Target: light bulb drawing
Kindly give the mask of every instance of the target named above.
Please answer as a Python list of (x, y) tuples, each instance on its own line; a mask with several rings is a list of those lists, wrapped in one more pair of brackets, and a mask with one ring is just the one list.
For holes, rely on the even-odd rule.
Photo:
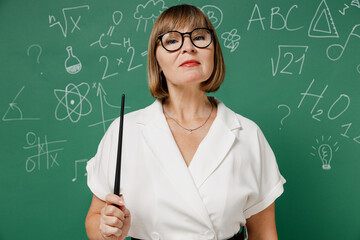
[(330, 170), (331, 168), (330, 163), (332, 159), (332, 151), (331, 147), (327, 144), (322, 144), (318, 149), (318, 154), (321, 160), (323, 165), (322, 166), (324, 170)]
[[(335, 149), (334, 151), (337, 152), (339, 148), (338, 143), (339, 142), (335, 142), (332, 147), (330, 144), (331, 143), (324, 143), (325, 140), (323, 135), (321, 139), (322, 142), (318, 142), (320, 141), (317, 139), (316, 140), (318, 147), (316, 147), (312, 146), (312, 147), (316, 152), (318, 154), (316, 154), (312, 152), (310, 153), (311, 155), (316, 157), (317, 156), (319, 157), (322, 163), (322, 169), (325, 170), (329, 170), (331, 169), (331, 165), (330, 164), (333, 156), (333, 149)], [(326, 141), (329, 142), (331, 139), (331, 135)]]

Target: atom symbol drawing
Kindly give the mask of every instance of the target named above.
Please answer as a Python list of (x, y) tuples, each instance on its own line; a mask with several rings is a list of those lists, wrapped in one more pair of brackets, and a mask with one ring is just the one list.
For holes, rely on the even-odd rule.
[(81, 117), (89, 114), (92, 110), (92, 105), (86, 97), (88, 95), (90, 88), (87, 83), (83, 82), (77, 86), (71, 83), (66, 86), (65, 90), (55, 89), (54, 93), (59, 102), (55, 110), (55, 116), (57, 120), (64, 120), (69, 118), (71, 122), (75, 123), (79, 121)]

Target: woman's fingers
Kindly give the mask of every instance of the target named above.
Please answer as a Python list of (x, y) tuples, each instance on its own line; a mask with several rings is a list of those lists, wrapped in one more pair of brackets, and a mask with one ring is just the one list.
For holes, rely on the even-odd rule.
[(107, 225), (101, 224), (100, 227), (100, 231), (102, 236), (106, 238), (109, 238), (114, 236), (119, 237), (121, 236), (122, 232), (122, 230), (118, 228)]
[(119, 218), (120, 220), (124, 220), (125, 213), (124, 213), (122, 209), (120, 209), (117, 207), (113, 205), (106, 205), (103, 209), (103, 214), (106, 216), (113, 216)]
[[(100, 223), (100, 231), (105, 239), (111, 239), (114, 237), (118, 237), (122, 236), (122, 234), (126, 235), (128, 231), (130, 224), (129, 220), (130, 218), (130, 212), (125, 206), (124, 200), (122, 196), (118, 196), (114, 194), (110, 194), (106, 196), (106, 205), (102, 208), (101, 212)], [(125, 230), (125, 232), (122, 231)]]
[(124, 200), (122, 196), (118, 196), (114, 194), (108, 194), (106, 197), (106, 203), (108, 203), (110, 205), (116, 205), (121, 207), (125, 206)]
[(123, 223), (119, 218), (112, 216), (104, 216), (103, 219), (102, 218), (104, 224), (108, 225), (113, 227), (122, 228), (123, 224)]

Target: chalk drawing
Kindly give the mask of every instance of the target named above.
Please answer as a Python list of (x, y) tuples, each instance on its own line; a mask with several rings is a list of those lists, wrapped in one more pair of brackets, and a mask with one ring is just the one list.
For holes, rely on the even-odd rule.
[[(64, 37), (67, 37), (68, 33), (68, 15), (71, 15), (71, 11), (81, 9), (83, 8), (89, 10), (91, 6), (87, 5), (82, 5), (84, 6), (80, 6), (68, 8), (63, 8), (62, 11), (63, 16), (64, 26), (59, 22), (61, 21), (56, 21), (56, 19), (53, 15), (49, 15), (49, 20), (50, 28), (55, 27), (53, 26), (58, 25), (60, 28)], [(79, 31), (81, 30), (78, 24), (81, 18), (79, 15), (76, 21), (74, 21), (73, 16), (70, 16), (70, 19), (73, 24), (73, 29), (72, 27), (71, 33), (73, 33), (77, 28)]]
[(148, 21), (152, 21), (154, 23), (156, 19), (167, 7), (165, 6), (165, 2), (162, 0), (154, 1), (156, 0), (149, 0), (145, 5), (139, 4), (136, 8), (136, 10), (134, 14), (134, 18), (138, 20), (136, 31), (140, 31), (139, 30), (141, 23), (141, 22), (145, 22), (144, 24), (143, 31), (146, 32)]
[(311, 152), (310, 154), (313, 156), (318, 156), (320, 159), (322, 163), (322, 169), (325, 170), (329, 170), (331, 169), (331, 165), (330, 164), (333, 157), (333, 150), (334, 148), (336, 153), (339, 149), (338, 142), (336, 142), (331, 146), (332, 145), (328, 142), (331, 140), (331, 136), (326, 140), (325, 139), (323, 135), (321, 138), (321, 143), (317, 138), (316, 141), (318, 146), (312, 146), (312, 149), (316, 151), (316, 153)]
[(16, 102), (16, 100), (19, 96), (25, 87), (26, 86), (23, 86), (12, 101), (9, 103), (9, 107), (2, 118), (2, 121), (15, 121), (34, 120), (40, 120), (40, 118), (25, 118), (21, 109)]
[[(287, 114), (282, 118), (280, 122), (283, 127), (283, 121), (291, 114), (291, 110), (290, 107), (284, 104), (279, 104), (277, 108), (279, 109), (280, 107), (288, 109), (287, 110)], [(282, 128), (279, 128), (280, 131)]]
[(358, 0), (353, 0), (351, 3), (351, 5), (355, 7), (360, 8), (360, 1)]
[(27, 157), (25, 167), (26, 171), (29, 172), (35, 171), (36, 166), (39, 171), (44, 167), (42, 167), (44, 163), (42, 163), (45, 159), (46, 163), (46, 171), (55, 166), (61, 167), (57, 160), (58, 152), (64, 150), (64, 148), (56, 148), (54, 149), (50, 147), (61, 143), (67, 142), (67, 140), (49, 141), (48, 142), (46, 134), (42, 142), (39, 136), (38, 138), (34, 132), (28, 132), (26, 135), (27, 146), (24, 146), (23, 149), (36, 149), (37, 154)]
[(29, 46), (27, 50), (27, 56), (30, 56), (30, 50), (35, 47), (36, 48), (38, 49), (37, 61), (36, 61), (39, 65), (40, 61), (40, 57), (42, 52), (42, 47), (38, 44), (33, 44)]
[[(341, 58), (346, 48), (351, 37), (352, 36), (354, 36), (360, 38), (360, 24), (356, 24), (352, 29), (352, 30), (348, 36), (348, 37), (344, 45), (338, 44), (333, 44), (328, 47), (326, 51), (327, 56), (330, 60), (335, 61)], [(341, 51), (336, 51), (339, 50)]]
[(221, 24), (223, 20), (223, 13), (220, 8), (216, 7), (218, 6), (210, 5), (206, 5), (202, 7), (201, 10), (206, 14), (213, 25), (216, 30)]
[(342, 11), (340, 10), (339, 9), (340, 14), (345, 15), (346, 8), (347, 9), (350, 7), (346, 4), (344, 4), (345, 6)]
[[(278, 48), (278, 56), (276, 66), (274, 64), (274, 60), (275, 59), (271, 58), (272, 70), (272, 75), (274, 76), (277, 74), (279, 67), (281, 68), (280, 73), (283, 74), (287, 74), (291, 75), (295, 73), (295, 69), (297, 74), (301, 75), (305, 59), (305, 56), (307, 52), (308, 46), (292, 45), (279, 45)], [(293, 66), (299, 62), (301, 63), (297, 66)], [(284, 63), (284, 65), (280, 67), (280, 63)], [(282, 58), (285, 61), (281, 61)], [(288, 60), (285, 59), (288, 58)]]
[(360, 75), (360, 63), (357, 67), (357, 71)]
[(71, 83), (66, 86), (65, 90), (55, 89), (54, 93), (56, 97), (59, 102), (55, 110), (55, 118), (58, 120), (64, 120), (69, 118), (71, 122), (76, 123), (80, 120), (80, 118), (87, 115), (91, 113), (92, 109), (92, 105), (86, 97), (88, 95), (90, 87), (87, 83), (83, 82), (78, 85)]
[[(114, 105), (109, 103), (106, 98), (107, 93), (105, 91), (101, 83), (99, 83), (98, 85), (97, 94), (98, 98), (99, 96), (100, 105), (101, 117), (101, 121), (90, 125), (87, 127), (94, 127), (92, 126), (102, 125), (104, 133), (105, 133), (106, 129), (106, 125), (104, 125), (108, 122), (111, 122), (117, 118), (114, 118), (105, 120), (104, 109), (104, 102), (108, 107), (120, 109), (122, 107), (120, 106)], [(125, 108), (129, 108), (131, 107), (125, 106)]]
[(224, 45), (225, 47), (230, 49), (230, 52), (234, 52), (237, 48), (239, 44), (239, 41), (241, 37), (237, 34), (237, 30), (235, 29), (233, 29), (229, 32), (224, 32), (221, 36), (222, 39), (224, 39)]
[(339, 36), (329, 9), (325, 0), (322, 0), (322, 1), (319, 5), (313, 18), (310, 24), (308, 31), (308, 35), (309, 37), (320, 38), (338, 38)]
[[(77, 172), (78, 168), (77, 165), (81, 163), (85, 163), (89, 160), (87, 159), (82, 159), (78, 160), (75, 160), (74, 165), (75, 163), (75, 176), (72, 180), (72, 182), (75, 182), (77, 179)], [(84, 176), (87, 176), (87, 173), (85, 172)]]
[(65, 61), (65, 68), (68, 73), (72, 74), (76, 74), (82, 69), (82, 65), (78, 57), (73, 54), (72, 46), (68, 46), (67, 48), (66, 46), (67, 53), (68, 51), (68, 56), (66, 60)]

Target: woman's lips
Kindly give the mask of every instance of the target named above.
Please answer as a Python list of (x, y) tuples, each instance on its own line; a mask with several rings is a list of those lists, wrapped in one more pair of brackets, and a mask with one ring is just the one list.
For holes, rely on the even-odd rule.
[(197, 61), (193, 60), (189, 60), (184, 62), (179, 66), (182, 67), (191, 67), (196, 66), (201, 64)]

